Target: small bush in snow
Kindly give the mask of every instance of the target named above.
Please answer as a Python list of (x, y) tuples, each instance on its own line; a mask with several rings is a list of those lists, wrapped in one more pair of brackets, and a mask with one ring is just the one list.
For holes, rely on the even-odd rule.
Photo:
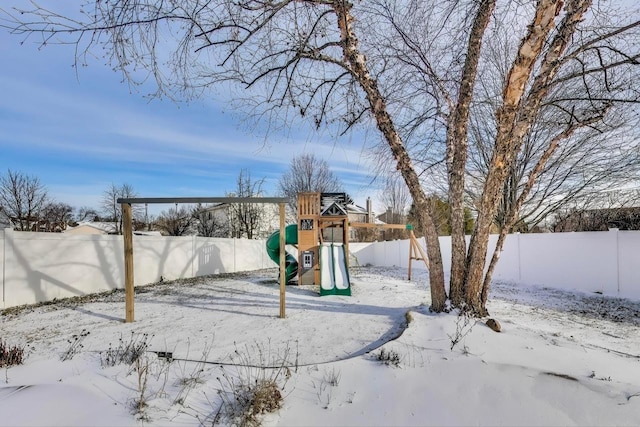
[(24, 347), (12, 346), (8, 344), (0, 338), (0, 368), (13, 366), (16, 365), (20, 365), (23, 363), (24, 351)]
[[(456, 330), (454, 334), (448, 335), (451, 341), (450, 351), (453, 351), (457, 344), (465, 338), (471, 331), (476, 322), (472, 322), (472, 317), (468, 311), (463, 307), (460, 311), (457, 318), (456, 323)], [(465, 351), (463, 349), (463, 354)]]
[(376, 359), (381, 362), (388, 366), (392, 366), (397, 367), (400, 365), (401, 359), (399, 355), (396, 351), (392, 350), (387, 351), (383, 348), (381, 348), (379, 353), (376, 355)]
[[(197, 386), (205, 383), (204, 374), (206, 361), (209, 357), (212, 345), (205, 343), (205, 345), (200, 358), (199, 361), (195, 362), (180, 361), (176, 362), (179, 370), (179, 377), (177, 383), (180, 389), (173, 401), (173, 403), (183, 405), (185, 402), (191, 390), (192, 390)], [(190, 347), (190, 341), (187, 339), (188, 345), (186, 359), (189, 359)], [(191, 369), (187, 369), (187, 364), (191, 365)]]
[(60, 360), (63, 361), (71, 360), (72, 358), (82, 350), (83, 346), (82, 342), (83, 342), (85, 338), (89, 335), (89, 331), (83, 329), (80, 334), (73, 335), (71, 339), (67, 340), (69, 346), (65, 352), (61, 355)]
[(149, 342), (152, 337), (145, 333), (143, 334), (137, 334), (132, 331), (129, 340), (125, 341), (121, 335), (119, 339), (119, 344), (113, 348), (110, 342), (109, 347), (105, 352), (101, 352), (101, 363), (103, 368), (115, 366), (119, 364), (133, 365), (147, 350), (149, 346)]
[(134, 369), (137, 374), (138, 393), (132, 404), (134, 410), (139, 420), (146, 421), (151, 421), (145, 411), (148, 406), (147, 400), (148, 392), (148, 382), (150, 370), (150, 363), (148, 357), (138, 357), (134, 363)]
[(339, 384), (341, 375), (340, 370), (336, 370), (333, 367), (331, 371), (325, 371), (324, 375), (323, 380), (333, 387), (337, 387)]
[[(283, 398), (282, 391), (291, 375), (290, 369), (288, 368), (291, 350), (288, 346), (273, 357), (270, 349), (266, 350), (258, 344), (255, 349), (247, 346), (240, 352), (237, 347), (232, 358), (234, 368), (230, 371), (223, 368), (221, 377), (217, 378), (221, 387), (218, 392), (221, 398), (221, 404), (213, 421), (213, 425), (224, 419), (231, 425), (246, 427), (256, 427), (261, 424), (260, 415), (278, 410), (281, 406)], [(257, 355), (258, 359), (254, 363), (251, 359), (251, 355)]]

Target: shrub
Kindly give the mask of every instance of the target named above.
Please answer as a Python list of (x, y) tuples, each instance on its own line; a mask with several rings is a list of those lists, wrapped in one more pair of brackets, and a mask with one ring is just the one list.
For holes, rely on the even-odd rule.
[(24, 352), (24, 348), (17, 346), (12, 346), (8, 344), (0, 338), (0, 368), (23, 364)]
[(153, 337), (145, 333), (143, 334), (137, 334), (132, 331), (129, 340), (125, 342), (121, 334), (118, 345), (115, 349), (110, 342), (108, 350), (101, 352), (101, 363), (103, 368), (115, 366), (121, 364), (133, 365), (147, 350), (149, 346), (149, 340)]
[[(286, 348), (273, 357), (270, 348), (267, 352), (262, 346), (257, 344), (256, 348), (245, 347), (244, 351), (236, 350), (232, 360), (234, 370), (230, 372), (223, 368), (222, 376), (218, 378), (221, 388), (219, 392), (222, 401), (214, 420), (214, 424), (224, 417), (232, 425), (252, 427), (256, 427), (261, 424), (260, 415), (278, 410), (281, 406), (283, 398), (282, 391), (291, 375), (289, 368), (290, 347)], [(258, 355), (257, 363), (250, 359), (250, 355)]]
[(73, 335), (71, 339), (67, 341), (69, 345), (68, 349), (61, 355), (60, 360), (63, 361), (71, 360), (72, 358), (82, 350), (83, 346), (82, 341), (89, 335), (89, 331), (83, 329), (80, 334)]
[(400, 365), (401, 359), (398, 353), (393, 350), (387, 351), (383, 348), (381, 348), (379, 353), (376, 355), (377, 360), (383, 363), (388, 366), (392, 366), (397, 367)]

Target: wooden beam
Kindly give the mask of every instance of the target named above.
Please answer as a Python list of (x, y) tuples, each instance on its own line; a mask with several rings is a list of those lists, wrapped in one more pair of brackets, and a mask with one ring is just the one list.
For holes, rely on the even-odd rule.
[(286, 283), (287, 280), (286, 275), (286, 256), (285, 247), (286, 243), (285, 236), (286, 232), (285, 221), (285, 203), (279, 203), (280, 229), (280, 257), (279, 261), (280, 281), (280, 318), (285, 318), (285, 305)]
[(408, 230), (412, 228), (412, 226), (408, 224), (378, 224), (370, 223), (352, 222), (348, 224), (350, 227), (365, 228), (388, 229), (406, 229)]
[(186, 203), (254, 203), (258, 204), (265, 203), (287, 203), (290, 199), (279, 197), (181, 197), (175, 198), (118, 198), (116, 203), (141, 204), (163, 204)]
[(121, 204), (123, 227), (123, 232), (125, 268), (125, 322), (129, 323), (134, 321), (134, 296), (133, 243), (132, 209), (131, 204), (130, 203)]

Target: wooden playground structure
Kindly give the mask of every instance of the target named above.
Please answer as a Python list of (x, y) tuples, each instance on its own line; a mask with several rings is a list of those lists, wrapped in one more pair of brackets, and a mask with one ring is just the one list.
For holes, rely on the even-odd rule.
[(339, 229), (339, 240), (344, 249), (346, 268), (349, 268), (349, 240), (350, 228), (393, 229), (402, 229), (408, 231), (410, 244), (409, 251), (408, 280), (411, 280), (412, 260), (423, 260), (428, 269), (428, 262), (426, 254), (416, 238), (411, 225), (401, 224), (378, 224), (371, 222), (350, 222), (346, 206), (346, 196), (341, 193), (329, 193), (310, 192), (298, 194), (297, 203), (297, 216), (298, 236), (297, 240), (298, 254), (298, 283), (305, 285), (322, 285), (322, 269), (320, 252), (325, 240), (324, 231), (330, 229)]
[[(409, 231), (410, 245), (408, 271), (408, 280), (411, 280), (411, 268), (413, 260), (423, 260), (429, 269), (427, 256), (415, 237), (412, 226), (401, 224), (384, 224), (349, 222), (346, 206), (348, 198), (345, 193), (314, 193), (299, 193), (297, 203), (297, 220), (295, 233), (288, 233), (285, 223), (285, 207), (288, 202), (288, 198), (250, 197), (243, 198), (233, 197), (157, 198), (117, 198), (122, 210), (124, 255), (125, 309), (125, 322), (134, 322), (134, 268), (132, 204), (227, 203), (279, 204), (279, 230), (268, 239), (275, 239), (272, 259), (279, 264), (279, 318), (285, 318), (285, 305), (286, 285), (289, 278), (285, 272), (290, 266), (289, 255), (285, 250), (286, 244), (296, 244), (298, 250), (297, 269), (293, 274), (297, 275), (298, 284), (313, 285), (320, 285), (320, 295), (351, 295), (348, 271), (349, 263), (349, 229), (354, 227), (384, 229), (405, 229)], [(331, 230), (331, 242), (326, 242), (324, 230)], [(341, 230), (337, 243), (333, 231), (337, 229)], [(289, 234), (296, 235), (288, 241)]]

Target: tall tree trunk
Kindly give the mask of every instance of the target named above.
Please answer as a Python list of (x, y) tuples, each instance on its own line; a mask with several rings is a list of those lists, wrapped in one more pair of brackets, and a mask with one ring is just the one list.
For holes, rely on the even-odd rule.
[(468, 147), (468, 139), (467, 135), (470, 110), (470, 105), (473, 95), (483, 36), (495, 6), (496, 0), (483, 0), (479, 6), (469, 37), (466, 57), (456, 106), (450, 118), (447, 133), (447, 164), (449, 184), (449, 199), (452, 249), (451, 260), (450, 297), (452, 304), (458, 308), (464, 300), (464, 281), (466, 252), (464, 202), (465, 175)]
[(466, 293), (467, 308), (475, 315), (484, 316), (488, 314), (482, 302), (482, 291), (485, 262), (490, 230), (498, 207), (500, 193), (504, 185), (508, 172), (520, 146), (526, 128), (518, 126), (517, 118), (522, 106), (523, 98), (534, 67), (541, 53), (548, 36), (555, 26), (555, 18), (560, 11), (562, 4), (561, 0), (538, 0), (534, 17), (523, 40), (507, 77), (503, 94), (503, 105), (497, 112), (497, 131), (494, 151), (490, 162), (487, 176), (481, 197), (476, 225), (471, 241), (467, 258)]
[(364, 91), (379, 129), (387, 142), (396, 161), (397, 167), (406, 183), (419, 214), (419, 219), (427, 241), (427, 253), (430, 267), (429, 276), (431, 292), (431, 311), (442, 312), (446, 307), (446, 296), (442, 258), (436, 226), (430, 213), (428, 201), (405, 147), (387, 110), (385, 100), (379, 90), (376, 80), (372, 78), (368, 69), (364, 55), (360, 53), (357, 39), (353, 30), (353, 17), (351, 13), (352, 5), (350, 1), (337, 1), (332, 4), (337, 17), (337, 24), (341, 32), (344, 60), (353, 76)]
[(529, 195), (532, 188), (537, 179), (558, 147), (561, 141), (567, 139), (578, 129), (592, 124), (602, 120), (610, 108), (610, 105), (605, 105), (599, 115), (595, 115), (589, 118), (581, 120), (570, 125), (562, 132), (553, 138), (536, 164), (529, 175), (528, 179), (523, 188), (521, 193), (513, 204), (509, 206), (509, 211), (505, 213), (505, 217), (504, 226), (501, 230), (491, 260), (484, 278), (481, 301), (484, 308), (486, 304), (492, 276), (502, 250), (506, 236), (515, 223), (519, 212), (522, 206)]
[[(547, 38), (555, 24), (555, 18), (560, 12), (563, 4), (562, 0), (541, 0), (537, 3), (535, 16), (521, 45), (516, 58), (509, 72), (503, 94), (503, 105), (496, 114), (498, 127), (495, 146), (481, 200), (479, 215), (467, 258), (466, 301), (470, 309), (474, 314), (483, 316), (487, 314), (485, 306), (487, 290), (483, 299), (483, 287), (486, 283), (483, 276), (490, 227), (496, 212), (500, 189), (504, 184), (509, 170), (521, 146), (524, 137), (529, 131), (544, 99), (549, 89), (549, 84), (559, 69), (561, 63), (560, 58), (569, 43), (578, 24), (591, 5), (592, 0), (569, 0), (565, 7), (565, 15), (552, 40), (548, 43)], [(545, 43), (549, 46), (539, 67), (539, 71), (531, 84), (528, 95), (523, 104), (523, 97), (533, 69)]]

